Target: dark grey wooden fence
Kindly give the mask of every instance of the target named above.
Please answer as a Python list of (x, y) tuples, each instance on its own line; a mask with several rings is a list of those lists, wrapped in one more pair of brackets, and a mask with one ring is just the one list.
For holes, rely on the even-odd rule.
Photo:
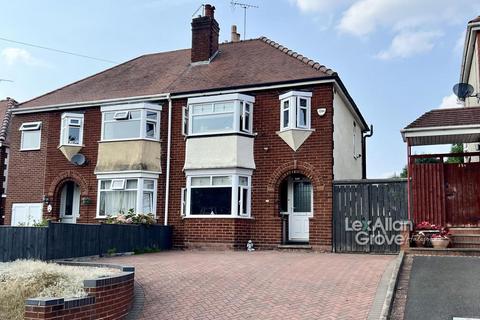
[(170, 226), (154, 225), (129, 225), (107, 224), (77, 224), (55, 223), (50, 222), (48, 227), (22, 227), (0, 226), (0, 262), (11, 261), (18, 259), (34, 259), (47, 260), (71, 258), (105, 254), (109, 252), (132, 252), (136, 250), (154, 249), (165, 250), (172, 249), (172, 230)]
[[(406, 221), (408, 217), (407, 204), (407, 184), (405, 179), (382, 179), (378, 180), (360, 180), (334, 181), (333, 229), (334, 252), (359, 252), (394, 253), (399, 251), (399, 245), (394, 241), (390, 243), (399, 233), (400, 223)], [(375, 224), (378, 227), (382, 224), (385, 229), (379, 228), (374, 228)], [(356, 223), (359, 225), (351, 225)]]

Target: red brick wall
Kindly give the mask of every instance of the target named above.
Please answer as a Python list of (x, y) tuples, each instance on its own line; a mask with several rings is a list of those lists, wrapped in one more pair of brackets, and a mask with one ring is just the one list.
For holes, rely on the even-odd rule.
[(88, 298), (71, 299), (67, 300), (54, 298), (41, 299), (28, 299), (25, 308), (24, 319), (30, 320), (39, 319), (50, 319), (54, 320), (73, 319), (86, 320), (101, 319), (110, 320), (125, 319), (132, 305), (134, 293), (134, 279), (133, 272), (119, 277), (105, 278), (102, 280), (108, 280), (113, 279), (114, 284), (101, 284), (94, 287), (85, 288), (88, 294)]
[[(333, 89), (331, 84), (324, 84), (311, 87), (295, 88), (313, 91), (312, 104), (312, 128), (316, 130), (295, 153), (276, 133), (279, 129), (280, 119), (280, 105), (278, 96), (288, 90), (274, 90), (246, 93), (256, 97), (253, 119), (253, 130), (258, 134), (255, 138), (254, 154), (256, 166), (252, 180), (252, 215), (254, 219), (184, 219), (180, 216), (181, 204), (181, 188), (187, 184), (183, 169), (185, 158), (185, 137), (181, 135), (182, 121), (182, 106), (186, 105), (186, 100), (173, 100), (172, 131), (172, 145), (169, 213), (169, 222), (173, 227), (174, 245), (179, 247), (210, 243), (228, 246), (244, 247), (248, 239), (252, 239), (256, 246), (274, 247), (281, 243), (281, 220), (278, 213), (279, 204), (278, 187), (282, 179), (292, 173), (300, 173), (309, 177), (312, 181), (314, 192), (314, 215), (310, 222), (310, 243), (314, 246), (327, 250), (331, 247), (333, 156)], [(100, 136), (101, 118), (99, 108), (86, 109), (84, 134), (85, 148), (81, 151), (90, 162), (84, 167), (76, 167), (70, 164), (57, 148), (60, 131), (60, 112), (42, 113), (31, 115), (19, 115), (14, 117), (12, 125), (12, 163), (22, 163), (11, 167), (7, 208), (7, 224), (12, 202), (40, 202), (44, 193), (53, 196), (54, 212), (58, 212), (54, 189), (62, 175), (76, 176), (83, 183), (82, 196), (86, 193), (92, 200), (92, 204), (81, 206), (81, 216), (78, 222), (93, 222), (96, 210), (97, 180), (93, 173)], [(27, 121), (43, 121), (42, 138), (42, 151), (18, 152), (20, 123)], [(164, 218), (164, 193), (166, 164), (168, 107), (165, 100), (161, 118), (162, 170), (158, 183), (157, 219), (162, 223)], [(327, 109), (325, 116), (319, 117), (315, 111), (319, 106)]]

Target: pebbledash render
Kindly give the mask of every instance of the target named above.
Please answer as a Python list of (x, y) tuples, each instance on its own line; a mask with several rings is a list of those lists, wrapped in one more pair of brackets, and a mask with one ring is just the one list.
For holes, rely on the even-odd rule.
[(14, 112), (11, 136), (11, 163), (6, 212), (6, 224), (30, 223), (43, 217), (70, 223), (98, 223), (108, 216), (131, 210), (141, 213), (154, 213), (158, 223), (173, 225), (174, 243), (177, 247), (244, 247), (251, 239), (258, 248), (272, 248), (289, 243), (307, 243), (317, 250), (332, 250), (332, 184), (334, 179), (362, 179), (362, 140), (369, 127), (335, 71), (263, 37), (242, 42), (233, 28), (231, 42), (219, 43), (219, 26), (214, 17), (214, 7), (206, 4), (203, 15), (192, 19), (192, 48), (142, 56), (19, 105)]

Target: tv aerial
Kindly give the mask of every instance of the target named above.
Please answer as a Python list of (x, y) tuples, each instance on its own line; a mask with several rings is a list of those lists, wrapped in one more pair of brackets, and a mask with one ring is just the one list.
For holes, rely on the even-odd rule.
[(453, 90), (454, 94), (457, 96), (459, 100), (463, 101), (467, 98), (471, 97), (475, 97), (480, 100), (480, 96), (479, 93), (474, 94), (474, 87), (471, 85), (467, 83), (458, 83), (454, 85)]
[(231, 0), (231, 4), (234, 9), (237, 5), (238, 6), (244, 9), (244, 31), (243, 36), (244, 34), (244, 40), (246, 40), (246, 31), (247, 19), (246, 21), (247, 13), (247, 9), (255, 8), (259, 8), (258, 6), (249, 4), (232, 1)]

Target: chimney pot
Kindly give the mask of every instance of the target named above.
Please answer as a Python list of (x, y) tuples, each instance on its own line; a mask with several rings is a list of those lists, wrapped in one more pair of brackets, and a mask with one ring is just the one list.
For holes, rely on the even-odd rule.
[(215, 7), (209, 4), (206, 4), (205, 7), (205, 16), (214, 19), (214, 15)]
[(240, 35), (237, 31), (237, 27), (236, 25), (232, 25), (231, 28), (231, 42), (239, 42), (240, 40)]

